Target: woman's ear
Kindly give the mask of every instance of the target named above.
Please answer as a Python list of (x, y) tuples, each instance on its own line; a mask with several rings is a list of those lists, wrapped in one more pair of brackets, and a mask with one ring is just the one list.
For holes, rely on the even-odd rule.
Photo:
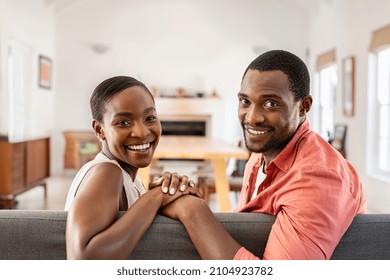
[(310, 95), (308, 95), (304, 97), (301, 102), (300, 115), (300, 116), (304, 116), (310, 111), (312, 104), (312, 96)]
[(92, 122), (92, 126), (96, 136), (99, 140), (101, 142), (103, 142), (105, 139), (104, 132), (102, 126), (100, 122), (96, 120), (93, 120)]

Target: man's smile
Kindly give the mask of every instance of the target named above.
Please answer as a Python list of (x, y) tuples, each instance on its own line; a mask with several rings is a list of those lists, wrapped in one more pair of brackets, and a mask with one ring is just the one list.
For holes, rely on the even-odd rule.
[(247, 125), (245, 125), (245, 128), (248, 133), (249, 134), (254, 136), (263, 135), (264, 135), (272, 131), (272, 129), (268, 127), (267, 128), (263, 127), (250, 127)]

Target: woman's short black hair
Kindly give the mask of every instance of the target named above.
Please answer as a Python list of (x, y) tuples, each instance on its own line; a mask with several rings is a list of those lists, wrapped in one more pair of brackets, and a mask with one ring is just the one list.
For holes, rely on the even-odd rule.
[(90, 105), (93, 119), (102, 122), (105, 109), (105, 104), (112, 98), (124, 90), (136, 86), (141, 87), (147, 91), (151, 96), (154, 102), (153, 96), (147, 87), (143, 83), (132, 77), (124, 76), (116, 76), (105, 80), (98, 85), (93, 92), (90, 99)]
[(248, 70), (269, 71), (281, 71), (287, 75), (289, 83), (289, 87), (290, 91), (294, 93), (294, 100), (297, 101), (310, 94), (310, 76), (307, 67), (303, 61), (297, 56), (289, 52), (282, 50), (273, 50), (264, 53), (259, 56), (253, 61), (249, 65), (245, 71), (243, 78)]

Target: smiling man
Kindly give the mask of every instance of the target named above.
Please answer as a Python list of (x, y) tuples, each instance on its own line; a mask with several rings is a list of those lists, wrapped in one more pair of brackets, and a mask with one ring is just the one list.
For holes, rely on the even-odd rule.
[[(243, 187), (236, 212), (260, 212), (275, 215), (277, 219), (271, 231), (263, 257), (267, 259), (329, 259), (339, 241), (357, 214), (366, 212), (366, 204), (361, 183), (356, 172), (349, 162), (320, 136), (311, 130), (306, 116), (312, 105), (312, 98), (309, 93), (310, 79), (306, 65), (295, 55), (286, 51), (276, 50), (262, 54), (251, 63), (245, 72), (238, 97), (239, 101), (238, 115), (242, 126), (247, 148), (252, 154), (246, 166)], [(235, 258), (254, 258), (249, 252), (241, 248)]]
[(249, 65), (244, 74), (238, 95), (239, 103), (238, 114), (243, 130), (246, 146), (252, 154), (246, 165), (240, 200), (235, 212), (258, 212), (277, 216), (272, 227), (263, 256), (255, 256), (235, 241), (218, 222), (209, 210), (196, 197), (186, 196), (177, 200), (166, 207), (163, 213), (182, 222), (202, 259), (213, 259), (330, 259), (335, 248), (357, 214), (366, 212), (366, 203), (361, 183), (355, 170), (350, 163), (323, 138), (311, 130), (306, 116), (312, 105), (312, 98), (309, 93), (310, 81), (308, 69), (302, 60), (295, 55), (286, 51), (276, 50), (261, 54)]

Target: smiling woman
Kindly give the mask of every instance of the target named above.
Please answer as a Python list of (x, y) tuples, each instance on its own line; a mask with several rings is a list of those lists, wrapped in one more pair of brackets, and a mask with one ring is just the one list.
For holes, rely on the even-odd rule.
[[(90, 99), (93, 120), (92, 124), (95, 135), (102, 144), (102, 150), (94, 159), (83, 166), (75, 177), (68, 194), (65, 210), (69, 210), (66, 230), (67, 257), (73, 259), (124, 259), (128, 257), (151, 224), (160, 208), (185, 195), (201, 196), (193, 182), (188, 180), (188, 176), (180, 176), (176, 173), (165, 172), (162, 178), (150, 184), (148, 193), (137, 175), (138, 169), (148, 166), (151, 162), (161, 134), (161, 126), (156, 112), (154, 98), (144, 84), (133, 78), (124, 76), (118, 76), (106, 80), (97, 86)], [(117, 221), (119, 211), (127, 212)]]

